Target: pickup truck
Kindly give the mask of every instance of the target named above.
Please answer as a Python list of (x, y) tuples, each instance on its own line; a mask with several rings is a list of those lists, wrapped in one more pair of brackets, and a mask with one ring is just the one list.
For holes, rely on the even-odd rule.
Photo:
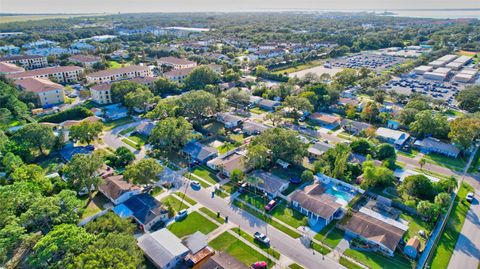
[(270, 241), (270, 239), (264, 234), (260, 232), (255, 232), (254, 236), (255, 240), (256, 240), (266, 245), (269, 245)]

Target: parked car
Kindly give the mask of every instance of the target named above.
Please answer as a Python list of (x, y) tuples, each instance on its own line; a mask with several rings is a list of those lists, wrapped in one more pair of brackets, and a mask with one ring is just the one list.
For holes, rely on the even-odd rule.
[(260, 262), (256, 262), (253, 264), (251, 266), (252, 269), (266, 269), (267, 267), (267, 263), (264, 261), (258, 261)]
[(200, 181), (191, 181), (191, 183), (190, 183), (192, 187), (196, 188), (200, 188), (201, 186), (199, 182)]
[(271, 210), (277, 205), (277, 201), (273, 199), (266, 205), (264, 206), (266, 207), (264, 207), (266, 211), (270, 211)]
[(254, 239), (266, 245), (269, 245), (270, 241), (270, 239), (264, 234), (260, 232), (255, 232), (254, 237)]
[(468, 193), (466, 197), (466, 201), (469, 201), (467, 202), (472, 203), (474, 199), (474, 193), (470, 192), (471, 193)]
[(188, 214), (188, 211), (186, 209), (182, 209), (184, 210), (179, 211), (175, 217), (175, 221), (180, 221), (186, 218)]
[(290, 177), (290, 182), (294, 184), (300, 184), (302, 181), (303, 180), (299, 177), (292, 177), (291, 179)]

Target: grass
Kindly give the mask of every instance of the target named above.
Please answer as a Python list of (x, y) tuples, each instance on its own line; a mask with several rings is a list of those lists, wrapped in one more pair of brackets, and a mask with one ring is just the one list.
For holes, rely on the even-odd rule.
[(340, 257), (339, 263), (345, 267), (351, 269), (362, 269), (364, 268), (352, 262), (346, 258), (344, 257)]
[(258, 114), (268, 113), (269, 112), (258, 107), (253, 107), (255, 108), (252, 108), (249, 110), (251, 113)]
[(147, 137), (141, 135), (135, 134), (137, 135), (130, 135), (128, 138), (133, 141), (138, 145), (144, 146), (148, 139), (147, 138)]
[(221, 224), (225, 223), (224, 218), (221, 217), (217, 218), (217, 214), (212, 211), (209, 209), (205, 207), (203, 207), (198, 210), (204, 213)]
[(215, 230), (218, 226), (197, 212), (191, 212), (185, 219), (179, 222), (175, 222), (168, 226), (168, 230), (169, 230), (173, 233), (180, 238), (194, 233), (199, 231), (206, 235)]
[(219, 154), (224, 154), (229, 151), (235, 149), (235, 145), (226, 143), (216, 149), (219, 151)]
[(325, 255), (331, 252), (332, 251), (327, 248), (317, 243), (312, 241), (312, 246), (314, 250), (324, 255)]
[(82, 219), (89, 217), (98, 213), (103, 210), (104, 205), (110, 202), (104, 195), (99, 192), (96, 192), (92, 194), (93, 198), (91, 202), (87, 204), (88, 200), (88, 195), (84, 195), (79, 197), (80, 200), (84, 201), (86, 207), (85, 207), (83, 212), (81, 218)]
[(136, 128), (136, 126), (132, 126), (132, 127), (127, 128), (119, 132), (120, 135), (125, 135), (129, 133), (134, 131)]
[(461, 230), (467, 213), (470, 207), (469, 203), (464, 200), (468, 192), (472, 190), (472, 187), (465, 183), (463, 183), (459, 190), (458, 195), (455, 199), (453, 207), (447, 223), (438, 244), (437, 248), (434, 250), (433, 257), (430, 268), (447, 268)]
[(408, 240), (409, 239), (415, 236), (417, 236), (417, 237), (421, 242), (420, 251), (421, 249), (422, 251), (425, 246), (426, 241), (423, 237), (419, 235), (419, 230), (424, 230), (426, 234), (430, 234), (431, 228), (433, 227), (431, 227), (434, 223), (423, 221), (420, 217), (414, 216), (404, 213), (400, 214), (400, 218), (405, 220), (409, 223), (407, 232), (406, 233), (404, 237)]
[(287, 268), (294, 269), (303, 269), (305, 268), (295, 263), (292, 264), (288, 266), (290, 267)]
[(130, 65), (128, 62), (127, 62), (123, 64), (116, 61), (111, 61), (113, 60), (109, 61), (108, 62), (109, 69), (115, 69), (123, 67)]
[(176, 212), (177, 212), (183, 209), (187, 209), (189, 207), (184, 203), (180, 203), (182, 202), (170, 194), (169, 196), (165, 197), (161, 200), (162, 203), (168, 205), (166, 206), (171, 206), (172, 209)]
[(346, 249), (344, 254), (367, 266), (372, 269), (408, 269), (412, 268), (411, 261), (397, 253), (396, 253), (394, 257), (388, 257), (378, 253), (374, 252), (363, 252), (351, 249)]
[(466, 166), (466, 162), (463, 158), (459, 157), (457, 158), (453, 158), (438, 154), (434, 153), (428, 153), (430, 154), (425, 154), (424, 157), (428, 163), (430, 163), (445, 167), (452, 169), (462, 169)]
[(218, 251), (224, 251), (246, 265), (249, 266), (255, 262), (260, 261), (265, 261), (269, 264), (269, 268), (273, 267), (274, 263), (266, 257), (258, 252), (254, 249), (227, 232), (225, 232), (210, 242), (209, 245), (213, 248)]
[(251, 243), (255, 245), (259, 248), (268, 253), (276, 259), (280, 259), (280, 253), (277, 251), (254, 239), (254, 237), (238, 228), (234, 228), (230, 230), (234, 231), (233, 232), (245, 239)]
[(232, 134), (228, 136), (230, 137), (229, 138), (236, 143), (241, 144), (242, 144), (244, 140), (244, 136), (241, 134)]
[(166, 191), (161, 187), (157, 186), (156, 186), (151, 190), (150, 194), (153, 196), (159, 195), (160, 194)]
[(175, 194), (179, 197), (184, 199), (188, 204), (192, 205), (192, 206), (197, 204), (197, 202), (183, 193), (181, 192), (176, 192)]
[(336, 223), (336, 221), (332, 221), (317, 234), (313, 237), (317, 240), (322, 242), (332, 248), (335, 248), (343, 238), (344, 237), (344, 233), (339, 229), (335, 227)]
[(288, 207), (286, 201), (282, 201), (271, 211), (271, 215), (276, 218), (289, 225), (295, 228), (299, 228), (298, 227), (307, 225), (308, 219), (307, 217), (303, 215), (299, 212), (293, 209)]
[(135, 149), (139, 148), (138, 147), (138, 144), (137, 143), (133, 141), (128, 138), (122, 138), (121, 141)]
[(119, 126), (134, 122), (134, 119), (130, 117), (127, 117), (112, 121), (111, 121), (104, 123), (104, 129), (107, 130), (111, 130)]
[(200, 177), (213, 185), (217, 184), (219, 181), (215, 174), (208, 168), (207, 167), (202, 165), (203, 166), (198, 166), (194, 168), (192, 172), (196, 175)]
[(203, 126), (204, 129), (211, 133), (216, 134), (221, 134), (225, 133), (225, 130), (224, 125), (218, 122), (212, 122)]

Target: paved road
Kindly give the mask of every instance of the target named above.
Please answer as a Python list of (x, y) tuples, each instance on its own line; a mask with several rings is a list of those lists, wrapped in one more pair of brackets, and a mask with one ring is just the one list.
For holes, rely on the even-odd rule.
[(121, 141), (122, 137), (119, 134), (122, 130), (127, 129), (131, 127), (139, 125), (142, 121), (138, 121), (130, 123), (120, 126), (114, 128), (114, 129), (104, 132), (103, 137), (103, 142), (108, 146), (114, 149), (116, 149), (122, 146), (126, 147), (132, 151), (135, 155), (137, 160), (143, 159), (146, 155), (145, 147), (144, 147), (140, 150), (138, 150)]
[(246, 212), (236, 208), (229, 204), (229, 202), (219, 197), (211, 198), (211, 191), (203, 188), (200, 190), (196, 191), (189, 187), (187, 191), (187, 195), (193, 198), (200, 203), (216, 212), (220, 212), (222, 216), (228, 216), (230, 222), (235, 224), (245, 231), (251, 234), (257, 231), (261, 231), (268, 235), (271, 240), (271, 246), (290, 259), (303, 266), (306, 268), (314, 269), (319, 268), (344, 268), (335, 261), (312, 250), (304, 246), (300, 241), (300, 239), (294, 239)]

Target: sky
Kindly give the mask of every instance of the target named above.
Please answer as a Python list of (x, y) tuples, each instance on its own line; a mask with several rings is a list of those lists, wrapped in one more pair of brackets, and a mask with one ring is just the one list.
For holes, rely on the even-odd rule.
[(480, 8), (480, 1), (474, 0), (333, 0), (221, 0), (0, 0), (0, 13), (107, 13), (156, 12), (194, 12), (217, 11), (267, 11), (290, 10), (379, 10), (410, 9), (447, 9)]

